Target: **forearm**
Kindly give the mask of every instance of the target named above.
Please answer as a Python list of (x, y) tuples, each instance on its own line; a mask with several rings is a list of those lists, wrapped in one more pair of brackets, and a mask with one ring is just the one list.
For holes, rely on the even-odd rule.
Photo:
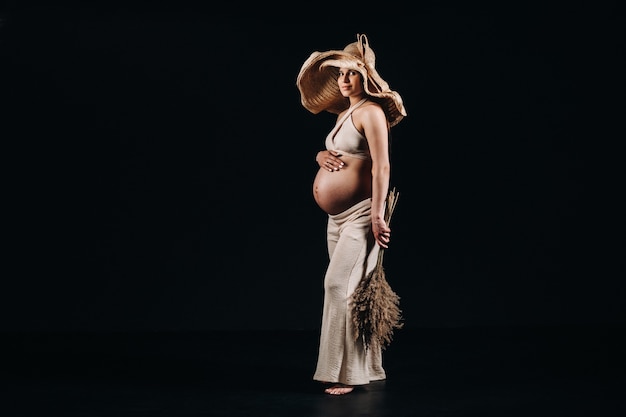
[(384, 219), (386, 200), (389, 188), (390, 174), (390, 168), (388, 164), (385, 164), (381, 166), (373, 168), (372, 173), (372, 221), (376, 222)]

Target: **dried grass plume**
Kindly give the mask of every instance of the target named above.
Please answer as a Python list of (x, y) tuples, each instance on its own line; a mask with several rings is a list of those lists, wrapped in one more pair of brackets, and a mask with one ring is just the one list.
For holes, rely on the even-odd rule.
[[(379, 250), (376, 266), (366, 277), (362, 279), (352, 296), (352, 318), (354, 326), (354, 340), (362, 339), (366, 349), (375, 344), (379, 345), (384, 349), (391, 343), (395, 329), (399, 329), (403, 327), (401, 311), (399, 304), (400, 297), (394, 292), (388, 283), (383, 265), (384, 247)], [(385, 221), (389, 225), (399, 194), (394, 187), (388, 194), (386, 204)]]

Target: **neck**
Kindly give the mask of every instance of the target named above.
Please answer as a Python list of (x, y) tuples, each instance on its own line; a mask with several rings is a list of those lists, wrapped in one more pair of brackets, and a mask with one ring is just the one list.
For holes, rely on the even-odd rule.
[(367, 96), (363, 96), (353, 96), (349, 97), (350, 107), (351, 107), (367, 99)]

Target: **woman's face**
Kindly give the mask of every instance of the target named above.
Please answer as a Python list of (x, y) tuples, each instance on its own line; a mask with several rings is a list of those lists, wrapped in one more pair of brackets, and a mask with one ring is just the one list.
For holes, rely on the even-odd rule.
[(357, 71), (351, 69), (345, 68), (339, 68), (339, 74), (337, 80), (339, 88), (341, 93), (344, 97), (359, 96), (363, 93), (363, 87), (361, 74)]

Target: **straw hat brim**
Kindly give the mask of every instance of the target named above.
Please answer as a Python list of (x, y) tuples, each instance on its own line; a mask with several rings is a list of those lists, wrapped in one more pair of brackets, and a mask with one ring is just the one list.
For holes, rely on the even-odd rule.
[(374, 67), (374, 55), (365, 42), (365, 58), (359, 59), (353, 52), (356, 48), (355, 43), (349, 45), (343, 50), (333, 50), (325, 52), (313, 52), (302, 66), (297, 78), (296, 84), (301, 94), (301, 104), (314, 115), (326, 110), (337, 115), (349, 107), (349, 100), (341, 94), (337, 81), (339, 68), (348, 68), (358, 71), (367, 82), (364, 83), (364, 89), (366, 93), (382, 106), (391, 128), (401, 121), (403, 117), (407, 115), (401, 96), (397, 92), (390, 89), (388, 83), (383, 80)]

